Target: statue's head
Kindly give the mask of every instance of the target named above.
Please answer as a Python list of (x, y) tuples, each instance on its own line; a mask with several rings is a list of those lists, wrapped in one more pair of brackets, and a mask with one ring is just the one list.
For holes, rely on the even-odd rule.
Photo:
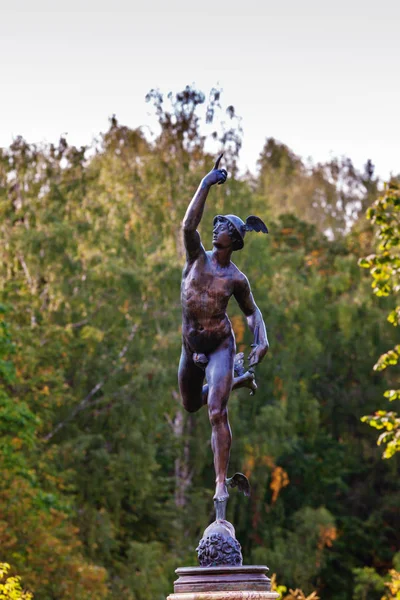
[(233, 251), (242, 249), (244, 245), (244, 239), (246, 231), (261, 231), (264, 233), (268, 233), (268, 229), (261, 219), (252, 215), (248, 217), (245, 222), (236, 215), (217, 215), (213, 221), (213, 244), (217, 246), (227, 247), (229, 244), (228, 239), (230, 241)]
[[(225, 215), (227, 216), (218, 215), (214, 218), (213, 225), (213, 246), (224, 248), (231, 246), (233, 250), (238, 250), (242, 248), (244, 244), (243, 242), (243, 238), (238, 227), (244, 221), (233, 215)], [(236, 226), (233, 220), (237, 220)]]

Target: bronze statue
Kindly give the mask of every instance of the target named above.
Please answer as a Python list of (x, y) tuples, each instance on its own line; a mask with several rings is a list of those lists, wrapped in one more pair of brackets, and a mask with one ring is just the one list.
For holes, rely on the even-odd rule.
[[(231, 443), (231, 433), (228, 417), (227, 404), (231, 390), (246, 386), (255, 392), (254, 366), (262, 360), (268, 349), (266, 328), (260, 311), (254, 301), (247, 278), (231, 261), (232, 252), (243, 248), (245, 232), (253, 230), (268, 233), (267, 228), (259, 217), (251, 216), (244, 222), (235, 215), (217, 215), (214, 219), (212, 251), (205, 251), (197, 229), (201, 220), (209, 190), (212, 185), (225, 183), (228, 171), (218, 168), (222, 155), (217, 160), (213, 169), (203, 179), (188, 207), (183, 222), (183, 235), (186, 252), (186, 262), (183, 272), (181, 293), (183, 313), (183, 341), (179, 372), (179, 385), (184, 407), (188, 412), (194, 412), (207, 404), (212, 430), (211, 439), (216, 477), (216, 486), (214, 498), (218, 519), (225, 519), (225, 509), (228, 497), (227, 485), (238, 485), (246, 494), (248, 490), (248, 480), (240, 473), (227, 480), (227, 474)], [(228, 302), (233, 294), (245, 316), (254, 339), (249, 357), (249, 371), (243, 372), (243, 354), (237, 355), (235, 370), (235, 340), (230, 321), (226, 313)], [(203, 385), (206, 376), (207, 385)]]

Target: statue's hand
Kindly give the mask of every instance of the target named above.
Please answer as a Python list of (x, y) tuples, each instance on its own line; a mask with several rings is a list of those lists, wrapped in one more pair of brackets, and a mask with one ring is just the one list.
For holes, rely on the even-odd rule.
[(226, 169), (219, 169), (219, 164), (223, 154), (221, 154), (218, 158), (214, 166), (213, 170), (208, 173), (203, 179), (203, 183), (208, 186), (211, 186), (215, 184), (221, 184), (225, 183), (228, 175)]
[(249, 363), (249, 367), (252, 367), (256, 365), (261, 362), (267, 352), (269, 347), (267, 343), (267, 345), (257, 344), (253, 344), (252, 346), (252, 350), (249, 355), (248, 357)]

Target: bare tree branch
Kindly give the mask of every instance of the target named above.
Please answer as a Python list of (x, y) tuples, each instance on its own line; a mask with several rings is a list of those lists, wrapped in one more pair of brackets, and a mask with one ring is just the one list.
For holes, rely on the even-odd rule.
[(86, 318), (78, 322), (74, 323), (70, 323), (66, 326), (72, 328), (76, 328), (81, 327), (85, 325), (89, 322), (89, 318)]
[(104, 305), (102, 302), (98, 302), (98, 303), (93, 310), (89, 316), (77, 322), (73, 323), (69, 323), (65, 326), (68, 328), (76, 328), (81, 327), (89, 323), (92, 318), (97, 314)]
[(20, 253), (19, 252), (18, 257), (18, 258), (23, 269), (26, 278), (30, 289), (33, 294), (34, 289), (33, 282), (27, 265), (24, 259), (24, 256)]

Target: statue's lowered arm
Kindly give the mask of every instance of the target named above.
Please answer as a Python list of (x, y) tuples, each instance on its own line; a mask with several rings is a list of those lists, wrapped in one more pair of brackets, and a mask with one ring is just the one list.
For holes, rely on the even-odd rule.
[(269, 347), (266, 328), (261, 312), (257, 306), (252, 295), (249, 283), (246, 276), (243, 275), (236, 284), (234, 295), (243, 313), (245, 314), (249, 328), (253, 336), (252, 350), (249, 356), (249, 367), (253, 367), (261, 361), (267, 352)]

